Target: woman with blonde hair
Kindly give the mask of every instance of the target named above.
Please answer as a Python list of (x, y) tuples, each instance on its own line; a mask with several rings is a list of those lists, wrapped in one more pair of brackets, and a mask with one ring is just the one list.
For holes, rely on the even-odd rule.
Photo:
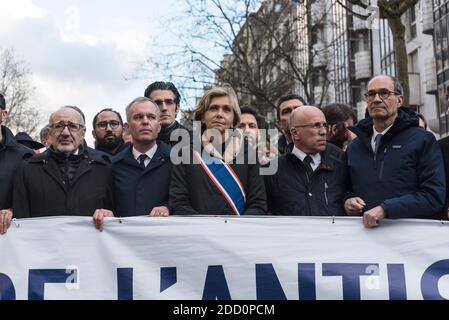
[(229, 87), (215, 87), (205, 92), (195, 111), (194, 119), (200, 123), (201, 129), (196, 134), (200, 134), (200, 142), (198, 146), (194, 144), (181, 150), (183, 154), (187, 152), (191, 161), (187, 163), (185, 161), (174, 165), (172, 172), (169, 200), (170, 211), (174, 214), (241, 215), (247, 214), (262, 215), (266, 213), (266, 197), (263, 179), (259, 174), (259, 164), (256, 157), (250, 157), (248, 145), (240, 131), (236, 128), (241, 116), (239, 104), (235, 92)]

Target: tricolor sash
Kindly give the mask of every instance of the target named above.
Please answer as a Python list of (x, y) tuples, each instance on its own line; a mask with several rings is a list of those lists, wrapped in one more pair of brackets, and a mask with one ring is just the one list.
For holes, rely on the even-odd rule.
[(48, 148), (49, 147), (43, 147), (43, 148), (35, 150), (34, 151), (35, 154), (40, 154), (45, 152)]
[(236, 215), (242, 215), (245, 209), (246, 195), (242, 184), (239, 178), (229, 164), (224, 162), (220, 159), (210, 156), (207, 152), (203, 152), (202, 156), (195, 150), (193, 150), (193, 154), (199, 162), (206, 173), (224, 197)]

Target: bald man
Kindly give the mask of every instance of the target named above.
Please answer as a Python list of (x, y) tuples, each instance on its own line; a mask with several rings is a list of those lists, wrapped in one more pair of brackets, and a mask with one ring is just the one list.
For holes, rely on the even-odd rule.
[(323, 216), (344, 215), (343, 200), (347, 190), (347, 173), (342, 150), (333, 145), (326, 142), (327, 126), (325, 116), (321, 110), (313, 106), (303, 106), (292, 111), (290, 119), (290, 130), (294, 146), (293, 150), (281, 156), (278, 160), (278, 171), (274, 175), (265, 177), (269, 210), (271, 214), (280, 215)]
[(13, 211), (15, 217), (20, 218), (51, 216), (86, 216), (99, 215), (112, 216), (113, 200), (112, 166), (102, 157), (87, 152), (83, 146), (84, 136), (86, 131), (83, 117), (76, 109), (64, 107), (51, 114), (49, 121), (49, 141), (51, 145), (48, 150), (41, 154), (35, 156), (21, 165), (15, 178), (13, 190)]

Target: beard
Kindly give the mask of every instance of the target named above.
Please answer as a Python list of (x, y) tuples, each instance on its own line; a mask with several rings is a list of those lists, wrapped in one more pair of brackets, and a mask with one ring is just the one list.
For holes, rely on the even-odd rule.
[(124, 140), (120, 137), (113, 136), (113, 139), (97, 139), (95, 142), (95, 149), (108, 153), (113, 153), (120, 145), (124, 143)]
[(347, 139), (346, 135), (344, 131), (342, 132), (338, 131), (333, 137), (329, 139), (329, 142), (341, 149), (342, 149), (344, 144)]

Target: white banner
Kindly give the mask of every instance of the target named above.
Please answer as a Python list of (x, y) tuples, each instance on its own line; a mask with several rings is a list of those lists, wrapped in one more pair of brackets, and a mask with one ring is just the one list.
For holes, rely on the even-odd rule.
[(0, 299), (203, 299), (414, 299), (449, 299), (449, 225), (436, 221), (408, 220), (382, 221), (380, 228), (365, 229), (360, 218), (336, 218), (333, 224), (331, 218), (299, 217), (184, 217), (107, 219), (103, 233), (94, 229), (91, 218), (75, 218), (60, 217), (52, 218), (17, 220), (4, 236), (0, 236)]

